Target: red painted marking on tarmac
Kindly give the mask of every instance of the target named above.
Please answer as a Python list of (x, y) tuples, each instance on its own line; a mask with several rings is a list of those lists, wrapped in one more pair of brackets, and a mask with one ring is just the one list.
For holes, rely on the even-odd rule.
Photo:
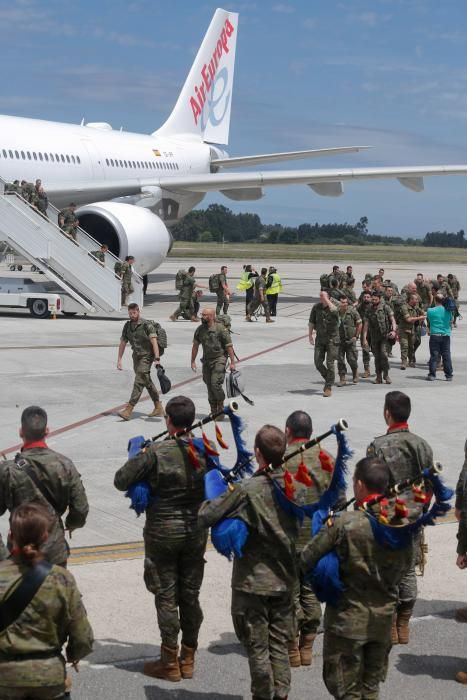
[[(80, 427), (93, 422), (109, 415), (114, 414), (125, 407), (126, 403), (120, 405), (64, 426), (50, 432), (48, 436), (50, 438)], [(242, 358), (237, 362), (244, 362), (274, 351), (308, 337), (308, 334), (298, 337), (278, 344), (269, 348), (257, 352)], [(202, 375), (200, 374), (173, 385), (172, 389), (176, 389), (196, 381), (202, 379)], [(22, 442), (0, 451), (0, 455), (5, 455), (12, 452), (16, 452), (22, 448)], [(139, 401), (147, 401), (150, 397), (144, 397)]]

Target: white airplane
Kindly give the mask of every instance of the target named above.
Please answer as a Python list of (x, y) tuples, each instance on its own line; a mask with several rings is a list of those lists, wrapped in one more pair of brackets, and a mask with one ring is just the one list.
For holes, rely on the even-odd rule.
[(235, 201), (257, 200), (263, 196), (263, 186), (305, 184), (321, 196), (340, 196), (343, 192), (343, 182), (347, 180), (383, 178), (397, 178), (401, 184), (415, 191), (423, 190), (423, 176), (467, 174), (467, 165), (452, 165), (342, 169), (318, 169), (253, 172), (223, 172), (239, 166), (255, 166), (296, 159), (356, 152), (366, 147), (346, 147), (278, 153), (231, 158), (222, 147), (228, 144), (238, 20), (238, 14), (217, 8), (173, 111), (161, 128), (149, 135), (113, 131), (108, 123), (91, 123), (76, 125), (0, 115), (0, 176), (4, 181), (42, 179), (50, 199), (59, 209), (73, 201), (81, 206), (77, 211), (81, 226), (118, 256), (135, 255), (137, 272), (144, 274), (160, 266), (171, 248), (172, 239), (168, 226), (174, 224), (200, 202), (208, 191), (219, 191)]

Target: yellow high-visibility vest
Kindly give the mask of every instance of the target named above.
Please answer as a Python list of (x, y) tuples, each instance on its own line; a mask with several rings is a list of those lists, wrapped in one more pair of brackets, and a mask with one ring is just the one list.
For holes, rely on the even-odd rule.
[(269, 295), (279, 294), (282, 290), (283, 289), (281, 279), (278, 273), (271, 273), (272, 281), (272, 283), (268, 289), (267, 287), (266, 294)]
[(236, 288), (242, 291), (245, 291), (253, 286), (253, 284), (252, 279), (249, 278), (250, 272), (248, 272), (244, 271), (241, 275), (240, 281), (239, 282), (236, 286)]

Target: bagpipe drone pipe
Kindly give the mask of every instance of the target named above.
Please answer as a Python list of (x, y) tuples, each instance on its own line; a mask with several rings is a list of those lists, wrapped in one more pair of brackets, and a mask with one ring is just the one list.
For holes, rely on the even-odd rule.
[[(348, 429), (347, 421), (341, 419), (325, 433), (307, 441), (284, 458), (279, 466), (283, 468), (284, 488), (276, 478), (271, 478), (276, 499), (282, 509), (302, 524), (305, 516), (311, 518), (317, 510), (329, 510), (335, 505), (346, 486), (347, 462), (351, 454), (344, 432)], [(337, 456), (330, 485), (318, 501), (312, 504), (301, 505), (294, 501), (293, 475), (286, 468), (287, 461), (303, 453), (332, 434), (336, 436), (338, 447)], [(248, 539), (248, 528), (241, 518), (225, 518), (211, 528), (211, 538), (215, 549), (229, 559), (242, 556), (242, 549)], [(236, 465), (229, 472), (211, 471), (205, 475), (205, 494), (207, 499), (211, 500), (223, 494), (245, 475), (245, 462), (238, 456)], [(312, 479), (302, 459), (294, 479), (306, 486), (312, 486)], [(263, 470), (269, 475), (272, 469)], [(247, 464), (251, 464), (251, 454)]]
[[(446, 514), (451, 508), (450, 502), (455, 492), (445, 485), (440, 477), (443, 469), (441, 463), (437, 462), (432, 467), (424, 469), (421, 475), (399, 481), (388, 489), (386, 493), (374, 497), (366, 501), (360, 508), (368, 516), (374, 537), (380, 546), (391, 549), (402, 549), (411, 545), (415, 536), (423, 526), (434, 525), (437, 518)], [(339, 562), (336, 552), (332, 551), (322, 557), (306, 576), (319, 600), (334, 606), (338, 604), (343, 588), (339, 570)], [(326, 523), (331, 527), (333, 520), (338, 513), (347, 509), (356, 499), (352, 498), (340, 508), (333, 511), (319, 511), (314, 514), (312, 522), (312, 536), (316, 535)], [(415, 521), (406, 523), (408, 508), (401, 494), (411, 490), (413, 501), (425, 509)], [(389, 517), (390, 500), (393, 499), (393, 518)], [(376, 505), (382, 506), (378, 512), (373, 512), (372, 507)], [(429, 484), (430, 490), (425, 488), (425, 484)]]

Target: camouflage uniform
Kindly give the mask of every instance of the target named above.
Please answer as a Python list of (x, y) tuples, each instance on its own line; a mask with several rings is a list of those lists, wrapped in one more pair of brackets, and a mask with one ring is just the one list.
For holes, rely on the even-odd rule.
[(357, 303), (357, 299), (356, 295), (354, 291), (351, 287), (345, 287), (342, 291), (348, 299), (349, 300), (349, 304), (355, 305)]
[(121, 279), (122, 283), (121, 290), (121, 300), (122, 306), (126, 305), (126, 301), (128, 296), (134, 291), (132, 284), (132, 266), (128, 261), (124, 261), (121, 266)]
[[(266, 291), (267, 280), (263, 275), (259, 275), (255, 280), (254, 285), (254, 290), (253, 297), (248, 306), (247, 315), (251, 316), (261, 305), (263, 308), (267, 319), (270, 318), (270, 311)], [(263, 294), (263, 302), (261, 299), (260, 290), (262, 290)]]
[[(316, 634), (318, 629), (321, 617), (321, 607), (311, 587), (297, 570), (297, 580), (294, 589), (294, 607), (297, 630), (303, 634)], [(301, 462), (305, 464), (312, 478), (312, 485), (306, 489), (305, 502), (309, 504), (316, 503), (329, 485), (332, 474), (322, 469), (319, 457), (320, 449), (319, 445), (315, 445), (303, 453), (292, 458), (287, 461), (287, 469), (294, 475), (297, 471), (298, 467)], [(309, 519), (305, 519), (300, 529), (296, 548), (298, 560), (305, 546), (309, 543), (311, 536), (310, 523)], [(306, 439), (296, 439), (287, 447), (284, 457), (293, 452), (306, 442)]]
[(137, 404), (141, 396), (143, 389), (146, 388), (150, 397), (156, 405), (159, 400), (159, 394), (152, 380), (150, 372), (155, 358), (153, 347), (151, 342), (151, 338), (157, 338), (156, 330), (152, 321), (148, 321), (140, 317), (136, 323), (129, 320), (125, 323), (122, 332), (121, 340), (129, 343), (132, 349), (133, 355), (133, 364), (135, 375), (134, 384), (129, 403), (133, 408)]
[(336, 607), (327, 604), (324, 619), (323, 677), (328, 690), (333, 697), (342, 700), (375, 700), (379, 697), (378, 686), (385, 679), (388, 655), (391, 647), (391, 624), (397, 600), (397, 593), (399, 581), (410, 564), (411, 549), (390, 549), (378, 545), (374, 537), (368, 515), (360, 511), (341, 513), (335, 519), (331, 527), (324, 527), (304, 550), (301, 559), (303, 571), (308, 571), (315, 566), (319, 559), (330, 551), (336, 551), (339, 561), (340, 575), (345, 588)]
[(460, 511), (460, 515), (457, 538), (458, 539), (457, 552), (460, 555), (467, 555), (467, 440), (464, 447), (465, 453), (465, 460), (456, 487), (456, 497), (455, 508)]
[(416, 283), (418, 297), (419, 295), (421, 302), (422, 309), (425, 310), (431, 305), (432, 299), (431, 288), (429, 284), (425, 282), (420, 283)]
[[(43, 548), (44, 555), (51, 563), (66, 566), (69, 550), (64, 531), (84, 527), (89, 509), (87, 498), (80, 475), (71, 460), (49, 448), (45, 443), (40, 442), (31, 447), (27, 447), (14, 459), (0, 463), (0, 516), (7, 510), (11, 511), (22, 503), (36, 501), (45, 504), (53, 515), (55, 523)], [(42, 487), (44, 495), (28, 475), (26, 469), (30, 469)], [(27, 466), (23, 466), (21, 458), (27, 461)], [(62, 517), (68, 509), (64, 524)]]
[(187, 273), (183, 281), (183, 286), (179, 293), (179, 307), (174, 313), (172, 317), (175, 321), (180, 315), (190, 319), (195, 315), (193, 297), (196, 281), (192, 275)]
[[(308, 323), (312, 324), (316, 332), (314, 355), (314, 360), (315, 366), (325, 381), (325, 388), (331, 388), (335, 380), (335, 363), (337, 356), (337, 352), (340, 340), (339, 335), (339, 312), (336, 306), (330, 308), (319, 302), (312, 307)], [(326, 358), (326, 365), (323, 363)]]
[(411, 365), (415, 365), (416, 360), (415, 353), (421, 343), (421, 331), (420, 322), (411, 323), (407, 319), (417, 317), (423, 314), (421, 307), (417, 306), (413, 307), (406, 303), (401, 306), (401, 317), (398, 324), (398, 330), (401, 353), (401, 361), (403, 365), (407, 365), (407, 359)]
[(153, 501), (147, 510), (144, 531), (145, 554), (144, 569), (144, 580), (147, 588), (155, 597), (155, 603), (162, 644), (173, 649), (177, 647), (180, 628), (182, 632), (182, 643), (191, 648), (196, 648), (199, 629), (204, 617), (198, 600), (204, 572), (204, 557), (207, 540), (207, 528), (199, 524), (197, 518), (198, 509), (204, 498), (204, 475), (209, 467), (203, 457), (199, 456), (199, 468), (195, 469), (190, 463), (186, 450), (188, 439), (169, 440), (153, 444), (144, 452), (129, 460), (115, 475), (114, 484), (117, 489), (123, 491), (136, 482), (146, 480), (150, 486)]
[(458, 278), (454, 275), (453, 275), (449, 282), (454, 299), (457, 300), (459, 296), (460, 288), (460, 284)]
[[(379, 457), (388, 465), (390, 473), (390, 486), (403, 479), (416, 477), (422, 473), (425, 468), (433, 467), (433, 452), (428, 443), (422, 438), (412, 433), (406, 427), (395, 429), (388, 429), (387, 433), (374, 439), (367, 449), (367, 457)], [(413, 607), (417, 596), (417, 584), (415, 570), (415, 566), (418, 558), (421, 539), (421, 534), (413, 548), (411, 567), (400, 582), (398, 596), (399, 602)], [(422, 504), (409, 500), (407, 503), (410, 519), (414, 519), (421, 514)]]
[(228, 313), (229, 303), (230, 305), (229, 298), (224, 290), (223, 284), (227, 286), (227, 281), (225, 273), (219, 273), (219, 286), (216, 294), (217, 296), (216, 315), (219, 315), (221, 312), (225, 314)]
[(366, 316), (368, 323), (369, 342), (374, 356), (376, 374), (378, 378), (382, 375), (387, 379), (389, 370), (388, 351), (387, 342), (388, 335), (391, 330), (391, 320), (393, 313), (390, 307), (382, 300), (376, 308), (372, 305), (368, 310)]
[[(78, 661), (92, 652), (93, 635), (73, 574), (54, 565), (26, 609), (0, 636), (0, 697), (4, 700), (24, 698), (62, 698), (65, 691), (65, 660), (62, 655), (62, 645), (66, 642), (66, 656), (68, 661)], [(22, 576), (27, 573), (29, 567), (16, 563), (12, 558), (0, 563), (0, 600), (11, 591)]]
[(103, 265), (105, 264), (105, 252), (101, 250), (95, 250), (97, 251), (92, 251), (91, 254), (92, 255)]
[(68, 237), (72, 238), (76, 238), (76, 230), (74, 226), (78, 220), (74, 212), (71, 208), (67, 207), (59, 212), (58, 217), (58, 222), (61, 229)]
[(227, 348), (233, 345), (229, 331), (223, 324), (215, 323), (211, 328), (202, 324), (196, 329), (193, 340), (203, 347), (202, 365), (203, 371), (203, 380), (207, 387), (208, 393), (208, 400), (213, 411), (220, 409), (224, 403), (225, 395), (223, 386), (226, 370)]
[[(364, 370), (369, 372), (370, 368), (370, 352), (363, 345), (363, 326), (360, 339), (362, 344), (362, 355)], [(371, 302), (364, 304), (362, 295), (360, 295), (360, 298), (356, 308), (359, 313), (362, 320), (364, 322), (368, 311), (371, 306)]]
[(3, 542), (3, 540), (0, 533), (0, 562), (8, 557), (8, 553), (6, 548)]
[(296, 579), (296, 558), (295, 541), (298, 535), (297, 521), (277, 504), (271, 478), (282, 480), (282, 469), (275, 469), (268, 475), (261, 471), (256, 472), (252, 478), (235, 485), (234, 489), (211, 501), (206, 501), (200, 508), (199, 519), (203, 526), (208, 527), (227, 517), (232, 518), (238, 517), (249, 526), (249, 535), (241, 558), (234, 558), (232, 576), (232, 616), (235, 631), (239, 640), (245, 647), (248, 655), (251, 679), (251, 692), (258, 700), (287, 697), (291, 679), (287, 645), (293, 634), (294, 627), (292, 593)]
[(337, 362), (338, 366), (338, 373), (341, 377), (346, 375), (346, 359), (352, 371), (354, 378), (357, 376), (358, 368), (357, 329), (358, 326), (361, 322), (361, 318), (357, 310), (352, 307), (348, 307), (345, 314), (339, 314), (340, 319), (339, 332), (340, 342), (338, 348)]

